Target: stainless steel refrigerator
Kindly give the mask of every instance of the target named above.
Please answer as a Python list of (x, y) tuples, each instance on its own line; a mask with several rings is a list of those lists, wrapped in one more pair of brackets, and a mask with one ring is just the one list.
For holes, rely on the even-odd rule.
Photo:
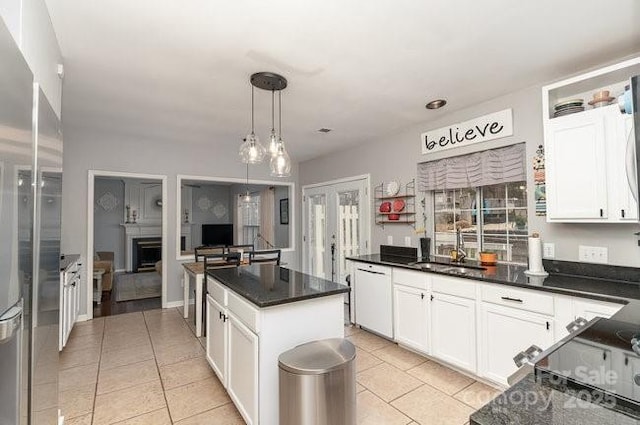
[(62, 157), (62, 140), (59, 121), (37, 85), (22, 55), (1, 18), (0, 21), (0, 425), (58, 424), (58, 351), (60, 235)]

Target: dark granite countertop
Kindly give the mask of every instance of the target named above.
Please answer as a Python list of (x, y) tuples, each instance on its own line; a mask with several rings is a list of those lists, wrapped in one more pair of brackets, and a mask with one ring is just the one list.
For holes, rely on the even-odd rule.
[(206, 273), (239, 295), (261, 308), (285, 304), (304, 300), (350, 292), (350, 287), (296, 271), (274, 265), (260, 265), (254, 265), (223, 269), (210, 270)]
[[(544, 261), (545, 268), (550, 274), (546, 277), (536, 277), (525, 274), (526, 266), (507, 264), (500, 264), (491, 267), (483, 266), (485, 270), (475, 270), (469, 274), (464, 274), (423, 269), (419, 264), (413, 264), (416, 260), (402, 257), (384, 256), (375, 254), (347, 258), (350, 260), (367, 263), (385, 265), (475, 280), (567, 295), (574, 295), (597, 300), (613, 302), (626, 303), (631, 299), (640, 300), (640, 271), (634, 268), (594, 265), (588, 265), (577, 263), (558, 261)], [(450, 263), (442, 258), (436, 258), (435, 262), (453, 266), (468, 265), (474, 267), (481, 266), (475, 261), (469, 260), (462, 264)], [(597, 273), (603, 266), (611, 274)]]
[(640, 420), (627, 415), (622, 412), (591, 403), (586, 400), (577, 397), (573, 390), (559, 391), (536, 382), (534, 376), (530, 374), (470, 416), (470, 425), (615, 425), (640, 425)]
[(80, 254), (63, 254), (65, 255), (61, 255), (60, 262), (60, 271), (64, 271), (72, 264), (80, 258)]

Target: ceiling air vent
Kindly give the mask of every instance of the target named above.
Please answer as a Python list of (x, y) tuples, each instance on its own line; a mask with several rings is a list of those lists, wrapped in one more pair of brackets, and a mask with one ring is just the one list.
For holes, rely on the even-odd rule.
[(318, 130), (319, 132), (324, 133), (328, 133), (332, 131), (332, 129), (326, 128), (322, 128)]

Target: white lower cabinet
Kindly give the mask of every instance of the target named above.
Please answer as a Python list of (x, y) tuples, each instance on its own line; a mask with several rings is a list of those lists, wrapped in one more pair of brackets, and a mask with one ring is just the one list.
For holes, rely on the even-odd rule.
[(476, 299), (469, 299), (451, 295), (434, 292), (431, 296), (430, 308), (431, 312), (430, 328), (431, 342), (431, 355), (453, 365), (474, 373), (477, 371), (476, 362), (477, 351), (476, 336)]
[(259, 340), (257, 335), (230, 313), (228, 319), (228, 366), (227, 389), (236, 406), (244, 418), (249, 418), (248, 425), (256, 423), (253, 419), (257, 417), (258, 407), (258, 368)]
[(399, 343), (425, 353), (429, 352), (428, 335), (429, 311), (428, 313), (429, 303), (428, 292), (425, 290), (402, 285), (394, 285), (395, 340)]
[(486, 302), (482, 302), (480, 308), (479, 339), (479, 362), (478, 375), (507, 386), (507, 378), (517, 370), (513, 357), (533, 344), (545, 349), (554, 344), (553, 318), (543, 315), (527, 311)]
[(246, 423), (250, 425), (257, 424), (258, 408), (258, 375), (259, 339), (257, 334), (246, 326), (228, 309), (219, 304), (211, 295), (207, 295), (207, 306), (206, 323), (207, 327), (206, 350), (207, 360), (234, 402)]
[(207, 295), (207, 303), (206, 326), (207, 333), (206, 344), (206, 356), (209, 363), (223, 385), (226, 385), (227, 371), (226, 367), (227, 363), (226, 360), (227, 334), (228, 328), (226, 322), (226, 309), (219, 304), (209, 295)]

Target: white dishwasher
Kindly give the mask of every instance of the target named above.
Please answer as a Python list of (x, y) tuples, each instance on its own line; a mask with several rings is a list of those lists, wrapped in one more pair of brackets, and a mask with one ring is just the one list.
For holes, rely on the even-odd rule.
[(393, 304), (392, 277), (392, 268), (378, 265), (362, 263), (357, 263), (355, 273), (354, 291), (355, 293), (355, 320), (358, 325), (388, 338), (393, 338), (393, 313), (392, 308)]

